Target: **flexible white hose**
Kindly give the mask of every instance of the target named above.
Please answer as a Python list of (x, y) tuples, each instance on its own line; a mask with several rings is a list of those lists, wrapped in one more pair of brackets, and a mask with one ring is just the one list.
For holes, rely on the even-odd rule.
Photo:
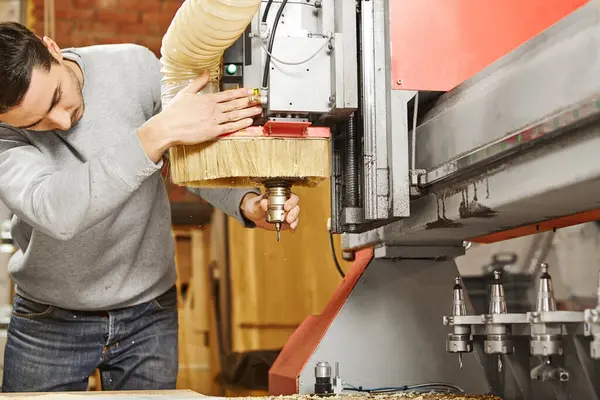
[(178, 10), (167, 32), (163, 38), (161, 50), (162, 73), (161, 92), (163, 107), (182, 89), (207, 70), (210, 74), (210, 82), (201, 92), (206, 93), (219, 91), (219, 83), (223, 53), (228, 48), (241, 36), (258, 10), (261, 0), (186, 0)]

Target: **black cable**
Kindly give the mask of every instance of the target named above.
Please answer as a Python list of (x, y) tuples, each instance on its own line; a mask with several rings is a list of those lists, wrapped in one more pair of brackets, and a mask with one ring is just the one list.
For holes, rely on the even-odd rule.
[(436, 382), (427, 383), (412, 385), (406, 385), (394, 387), (368, 388), (364, 388), (361, 386), (357, 387), (347, 384), (344, 390), (359, 392), (363, 392), (371, 394), (379, 394), (403, 392), (435, 391), (437, 389), (443, 389), (453, 391), (457, 393), (464, 393), (463, 389), (455, 385)]
[(269, 43), (267, 47), (268, 52), (266, 58), (263, 76), (262, 88), (266, 89), (268, 86), (269, 73), (270, 69), (271, 59), (276, 31), (281, 17), (288, 0), (283, 0), (279, 8), (274, 21), (272, 31), (269, 39)]
[(345, 278), (345, 275), (339, 263), (335, 252), (335, 248), (333, 238), (333, 234), (330, 230), (329, 234), (330, 238), (330, 247), (333, 259), (337, 270), (342, 278)]
[(267, 20), (267, 17), (270, 9), (273, 2), (273, 0), (268, 0), (267, 4), (266, 4), (264, 12), (262, 16), (262, 21), (264, 24)]
[[(267, 18), (271, 7), (273, 3), (273, 0), (268, 0), (268, 1), (265, 7), (261, 20), (261, 22), (265, 23), (267, 22)], [(297, 4), (305, 6), (315, 7), (317, 8), (319, 7), (310, 3), (300, 2), (296, 2), (292, 4)]]

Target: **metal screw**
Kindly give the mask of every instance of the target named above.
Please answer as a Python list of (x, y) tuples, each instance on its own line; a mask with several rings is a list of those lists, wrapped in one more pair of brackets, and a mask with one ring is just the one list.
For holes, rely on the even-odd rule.
[(398, 79), (396, 83), (399, 85), (402, 85), (402, 80), (400, 79)]

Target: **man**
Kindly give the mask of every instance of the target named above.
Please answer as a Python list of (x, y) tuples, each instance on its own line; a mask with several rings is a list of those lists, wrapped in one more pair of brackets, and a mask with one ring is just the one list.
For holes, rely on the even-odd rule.
[[(104, 390), (175, 388), (177, 372), (177, 309), (173, 286), (176, 274), (168, 197), (160, 174), (162, 154), (173, 145), (200, 143), (249, 126), (253, 117), (261, 113), (261, 108), (250, 103), (247, 88), (203, 96), (196, 94), (207, 82), (206, 75), (193, 82), (161, 110), (160, 91), (160, 61), (147, 49), (134, 45), (115, 45), (62, 50), (49, 38), (40, 39), (20, 24), (0, 23), (0, 200), (14, 213), (12, 235), (20, 249), (11, 260), (9, 270), (17, 290), (5, 354), (3, 391), (73, 391), (86, 389), (88, 376), (100, 367)], [(264, 222), (265, 201), (258, 192), (235, 190), (199, 190), (199, 194), (248, 227), (271, 228)], [(296, 195), (287, 204), (289, 229), (295, 230), (299, 210)]]

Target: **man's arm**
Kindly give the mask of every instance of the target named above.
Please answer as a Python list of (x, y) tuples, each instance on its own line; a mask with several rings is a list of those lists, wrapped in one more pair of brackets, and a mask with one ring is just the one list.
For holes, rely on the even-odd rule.
[[(227, 214), (235, 218), (244, 226), (248, 228), (254, 228), (256, 227), (268, 230), (274, 230), (276, 229), (274, 224), (266, 222), (266, 214), (268, 206), (268, 199), (257, 190), (239, 189), (227, 189), (189, 188), (188, 186), (188, 190), (197, 195), (202, 197), (214, 206), (221, 209)], [(298, 203), (300, 198), (293, 193), (284, 205), (284, 209), (287, 213), (285, 218), (285, 222), (281, 227), (282, 230), (291, 230), (293, 233), (297, 228), (300, 209)]]
[(217, 188), (194, 188), (188, 187), (187, 189), (194, 194), (201, 197), (215, 207), (218, 208), (226, 214), (234, 218), (247, 228), (252, 228), (257, 227), (255, 223), (244, 216), (241, 208), (243, 200), (248, 193), (255, 193), (260, 196), (260, 191), (248, 189), (237, 189), (227, 188), (223, 189)]
[(80, 165), (74, 165), (60, 169), (49, 163), (36, 147), (32, 146), (19, 131), (8, 127), (0, 127), (0, 200), (14, 213), (37, 230), (59, 240), (67, 240), (84, 231), (106, 218), (123, 204), (140, 185), (149, 177), (160, 170), (161, 164), (152, 162), (143, 149), (137, 134), (128, 135), (120, 142), (109, 148), (99, 157)]

